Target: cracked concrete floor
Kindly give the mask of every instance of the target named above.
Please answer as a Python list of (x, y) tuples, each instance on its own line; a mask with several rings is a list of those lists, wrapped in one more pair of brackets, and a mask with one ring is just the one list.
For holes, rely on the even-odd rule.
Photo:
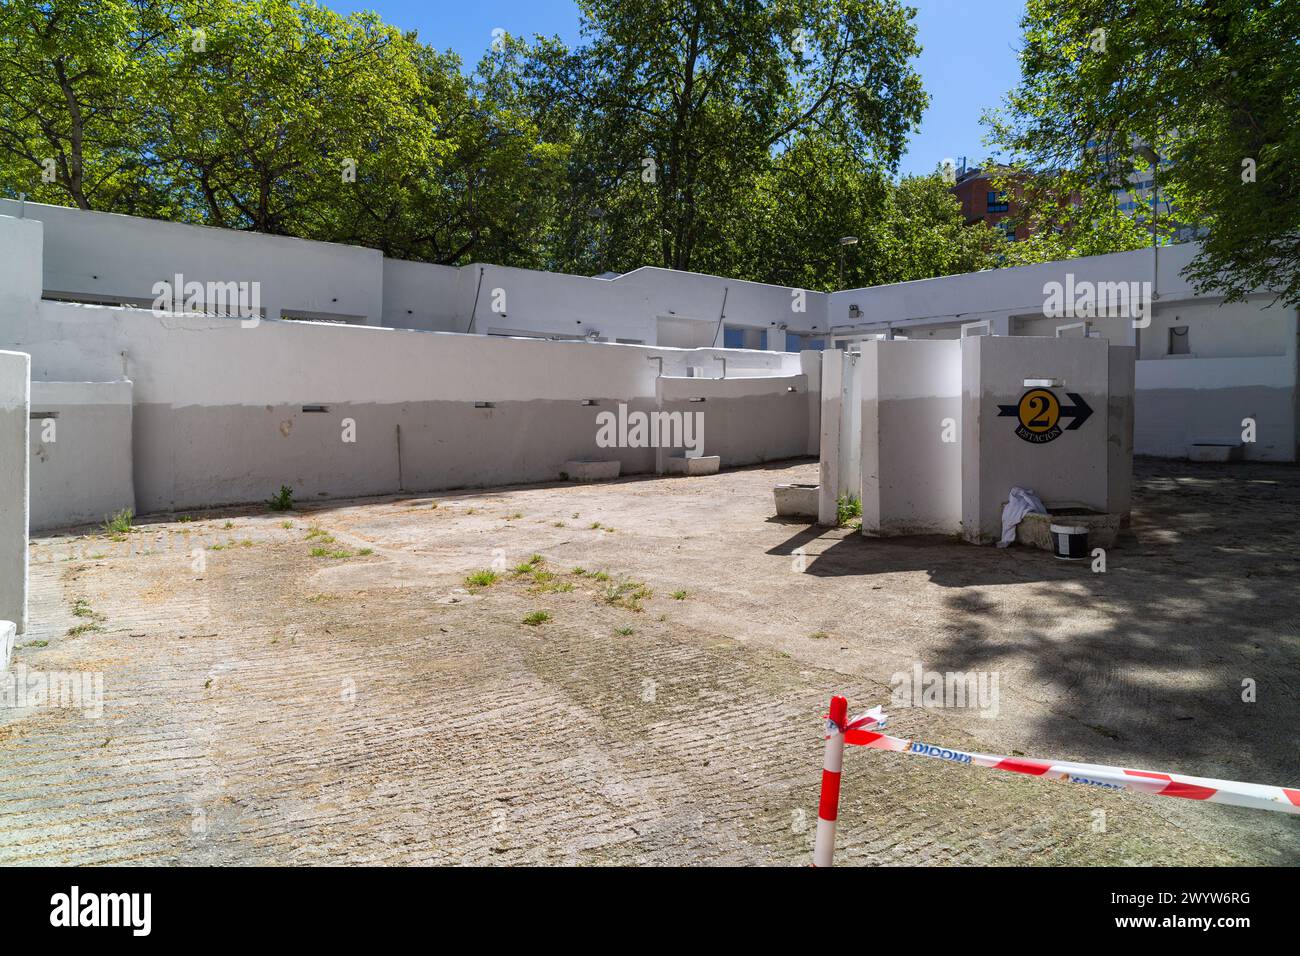
[[(103, 673), (103, 716), (72, 709), (0, 709), (0, 863), (291, 864), (329, 863), (802, 864), (809, 862), (821, 763), (820, 716), (832, 691), (847, 694), (853, 711), (888, 700), (891, 674), (913, 668), (995, 672), (1001, 697), (995, 718), (962, 711), (891, 710), (895, 733), (953, 746), (1290, 785), (1299, 784), (1300, 597), (1294, 587), (1300, 530), (1278, 516), (1298, 513), (1300, 474), (1294, 467), (1138, 461), (1134, 532), (1110, 553), (1104, 575), (1039, 552), (977, 548), (936, 537), (881, 541), (771, 518), (772, 484), (815, 479), (815, 462), (780, 463), (699, 478), (640, 478), (599, 485), (545, 485), (315, 504), (287, 514), (236, 508), (144, 519), (124, 541), (70, 532), (32, 542), (32, 622), (14, 663), (29, 670)], [(849, 748), (836, 861), (860, 864), (1294, 864), (1300, 861), (1300, 817), (1120, 793)], [(470, 572), (525, 563), (536, 552), (544, 562), (480, 588), (465, 587)], [(1242, 701), (1242, 680), (1255, 682), (1257, 701)]]

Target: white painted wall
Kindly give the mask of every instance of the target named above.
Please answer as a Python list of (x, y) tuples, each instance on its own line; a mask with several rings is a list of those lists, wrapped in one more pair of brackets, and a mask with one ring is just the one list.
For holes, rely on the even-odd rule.
[[(1104, 513), (1111, 507), (1110, 467), (1132, 467), (1110, 455), (1108, 422), (1110, 359), (1108, 343), (1104, 339), (979, 336), (962, 339), (962, 533), (971, 541), (988, 542), (999, 538), (1002, 507), (1014, 485), (1033, 490), (1048, 507), (1075, 502)], [(1024, 379), (1057, 379), (1064, 384), (1052, 390), (1065, 406), (1068, 392), (1079, 393), (1094, 411), (1079, 429), (1065, 431), (1051, 443), (1031, 444), (1016, 436), (1016, 417), (999, 416), (999, 404), (1015, 405), (1026, 390)]]
[(785, 336), (775, 334), (780, 323), (797, 332), (817, 329), (824, 321), (824, 294), (692, 273), (645, 267), (609, 280), (482, 264), (453, 267), (385, 259), (377, 250), (27, 203), (0, 200), (0, 215), (23, 216), (46, 224), (42, 288), (53, 297), (144, 306), (154, 301), (153, 283), (183, 275), (187, 281), (258, 282), (267, 318), (292, 313), (294, 317), (343, 319), (354, 323), (423, 330), (535, 335), (583, 338), (596, 331), (602, 340), (658, 344), (663, 326), (666, 345), (693, 347), (723, 344), (719, 324), (725, 294), (725, 325), (772, 332), (772, 343), (784, 346)]
[[(1189, 444), (1203, 442), (1241, 444), (1240, 454), (1248, 460), (1297, 461), (1297, 437), (1300, 433), (1296, 412), (1297, 361), (1294, 350), (1287, 356), (1209, 359), (1151, 360), (1136, 362), (1136, 388), (1135, 444), (1139, 453), (1164, 457), (1185, 458)], [(1243, 422), (1247, 417), (1256, 422), (1256, 442), (1242, 444)]]
[(19, 634), (26, 632), (27, 617), (29, 482), (27, 447), (30, 398), (30, 358), (22, 352), (0, 351), (0, 621), (13, 621)]
[[(382, 256), (377, 250), (110, 214), (26, 202), (24, 216), (44, 223), (43, 289), (50, 294), (145, 305), (154, 301), (154, 282), (173, 281), (178, 272), (188, 281), (260, 282), (261, 305), (268, 317), (277, 318), (282, 310), (334, 316), (377, 326), (382, 314), (383, 284)], [(0, 215), (17, 216), (21, 204), (0, 199)]]
[[(1045, 285), (1073, 275), (1075, 282), (1152, 282), (1157, 300), (1148, 329), (1134, 329), (1130, 318), (1089, 318), (1090, 332), (1118, 345), (1138, 344), (1135, 450), (1139, 454), (1185, 458), (1189, 442), (1241, 434), (1241, 421), (1249, 416), (1258, 422), (1259, 440), (1242, 448), (1246, 459), (1297, 461), (1297, 406), (1300, 402), (1296, 365), (1297, 311), (1274, 303), (1270, 295), (1255, 295), (1240, 303), (1224, 304), (1220, 297), (1196, 296), (1190, 284), (1179, 275), (1199, 249), (1194, 243), (1130, 252), (831, 293), (827, 320), (842, 329), (852, 322), (858, 334), (893, 327), (912, 339), (956, 339), (962, 323), (988, 319), (997, 335), (1054, 336), (1056, 328), (1077, 319), (1044, 317)], [(1169, 356), (1169, 328), (1175, 325), (1188, 327), (1192, 356)], [(850, 305), (857, 305), (864, 314), (856, 320), (849, 317)]]
[[(962, 508), (961, 401), (962, 365), (959, 341), (864, 341), (861, 360), (864, 367), (861, 412), (861, 478), (864, 534), (958, 533), (961, 529)], [(944, 442), (945, 423), (951, 418), (953, 441)]]
[[(910, 336), (913, 328), (989, 319), (1005, 321), (1016, 315), (1042, 315), (1045, 300), (1044, 287), (1048, 282), (1065, 282), (1066, 273), (1073, 274), (1077, 282), (1154, 281), (1153, 290), (1160, 300), (1189, 298), (1194, 294), (1189, 284), (1177, 274), (1197, 253), (1195, 243), (1160, 248), (1155, 269), (1151, 249), (950, 276), (830, 293), (827, 320), (837, 330), (854, 327), (866, 330), (892, 325), (906, 327)], [(850, 306), (857, 304), (863, 313), (859, 319), (850, 316)], [(997, 334), (1007, 334), (1010, 330), (994, 329)], [(1072, 320), (1063, 318), (1061, 324)]]
[[(804, 293), (801, 304), (789, 288), (647, 267), (608, 280), (478, 264), (462, 268), (460, 300), (465, 305), (463, 331), (469, 330), (472, 311), (474, 332), (544, 334), (584, 337), (596, 332), (605, 341), (623, 340), (688, 347), (722, 344), (721, 319), (724, 326), (776, 331), (781, 322), (796, 331), (805, 331), (820, 323), (825, 297), (819, 293)], [(481, 270), (483, 287), (477, 289)], [(794, 311), (800, 303), (806, 311)], [(477, 290), (478, 306), (473, 305)]]
[[(807, 391), (786, 396), (786, 385), (801, 374), (801, 358), (793, 353), (712, 349), (694, 351), (574, 342), (557, 342), (300, 322), (264, 321), (254, 328), (221, 317), (155, 314), (145, 310), (46, 302), (15, 336), (34, 352), (34, 367), (46, 380), (92, 382), (127, 379), (133, 383), (134, 489), (140, 512), (259, 500), (286, 482), (302, 497), (353, 495), (460, 486), (554, 479), (568, 458), (599, 457), (588, 399), (655, 404), (657, 374), (685, 377), (692, 366), (721, 371), (715, 356), (727, 357), (728, 381), (701, 383), (724, 388), (708, 407), (723, 429), (711, 438), (726, 448), (732, 465), (806, 449)], [(731, 407), (753, 401), (741, 394), (746, 387), (777, 394), (789, 416), (746, 418)], [(354, 446), (340, 443), (342, 418), (354, 418), (361, 438)], [(42, 524), (81, 520), (82, 510), (68, 508), (60, 513), (42, 513)], [(624, 471), (650, 470), (653, 458), (628, 451)], [(398, 470), (394, 428), (402, 427), (405, 473)], [(326, 415), (303, 411), (314, 404), (330, 408)], [(99, 404), (96, 414), (111, 414), (108, 404)], [(499, 407), (476, 410), (475, 401)], [(767, 386), (765, 376), (785, 376)]]
[(132, 382), (32, 382), (30, 435), (31, 529), (40, 530), (86, 522), (101, 522), (121, 509), (135, 509), (133, 477)]

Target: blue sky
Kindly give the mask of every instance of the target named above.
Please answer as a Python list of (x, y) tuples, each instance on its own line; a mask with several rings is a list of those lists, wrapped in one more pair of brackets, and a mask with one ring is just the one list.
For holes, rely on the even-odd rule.
[[(1025, 0), (984, 0), (974, 3), (951, 0), (912, 0), (923, 52), (916, 65), (931, 96), (931, 104), (899, 167), (902, 173), (928, 173), (947, 156), (959, 161), (963, 155), (975, 160), (984, 156), (983, 130), (978, 121), (982, 110), (997, 106), (1019, 77), (1016, 54), (1020, 41), (1019, 23)], [(471, 69), (492, 39), (492, 29), (499, 27), (514, 35), (558, 35), (569, 43), (578, 42), (578, 10), (574, 0), (353, 0), (322, 0), (341, 14), (368, 8), (396, 27), (417, 30), (422, 40), (440, 49), (453, 48)]]

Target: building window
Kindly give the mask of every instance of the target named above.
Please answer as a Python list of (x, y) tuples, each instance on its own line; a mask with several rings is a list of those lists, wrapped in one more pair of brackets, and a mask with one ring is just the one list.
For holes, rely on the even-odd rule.
[(987, 192), (987, 212), (992, 213), (1003, 212), (1007, 212), (1009, 208), (1005, 193), (1000, 191), (991, 190)]
[(1168, 355), (1191, 355), (1190, 348), (1189, 330), (1187, 326), (1171, 326), (1169, 330), (1169, 336)]
[(1015, 226), (1004, 220), (997, 223), (995, 227), (1002, 235), (1003, 239), (1009, 242), (1016, 242), (1016, 230)]

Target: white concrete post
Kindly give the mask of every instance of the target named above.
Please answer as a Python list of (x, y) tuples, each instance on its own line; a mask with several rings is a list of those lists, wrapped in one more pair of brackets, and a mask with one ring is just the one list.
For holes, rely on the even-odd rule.
[(826, 349), (822, 354), (819, 494), (818, 525), (832, 527), (838, 524), (838, 503), (840, 475), (843, 353), (836, 349)]
[(26, 631), (27, 611), (29, 508), (29, 427), (30, 405), (30, 357), (27, 353), (0, 351), (0, 621), (13, 621), (19, 634)]

